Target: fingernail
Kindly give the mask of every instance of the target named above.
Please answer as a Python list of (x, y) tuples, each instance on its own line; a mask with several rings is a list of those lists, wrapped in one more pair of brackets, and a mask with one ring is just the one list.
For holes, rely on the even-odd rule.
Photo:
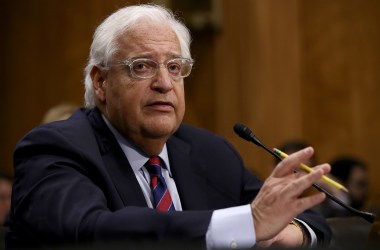
[(312, 147), (308, 147), (304, 149), (304, 152), (308, 154), (312, 153), (313, 150)]

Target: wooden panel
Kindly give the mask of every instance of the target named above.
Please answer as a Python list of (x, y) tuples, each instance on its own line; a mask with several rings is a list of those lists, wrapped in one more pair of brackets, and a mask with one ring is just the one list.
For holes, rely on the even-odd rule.
[(379, 181), (380, 175), (376, 153), (380, 150), (378, 128), (380, 124), (379, 110), (380, 102), (377, 96), (379, 90), (380, 64), (379, 43), (380, 35), (378, 31), (380, 26), (379, 1), (338, 0), (332, 1), (272, 1), (224, 1), (223, 31), (216, 39), (215, 53), (216, 73), (216, 131), (230, 139), (242, 154), (249, 168), (256, 172), (262, 177), (266, 177), (272, 164), (272, 158), (261, 150), (242, 141), (233, 134), (231, 128), (235, 121), (245, 121), (269, 147), (276, 146), (288, 139), (301, 139), (314, 145), (320, 162), (327, 162), (337, 155), (345, 153), (358, 156), (369, 163), (371, 180), (371, 199), (373, 203), (380, 204)]
[(359, 1), (353, 0), (341, 1), (300, 1), (302, 10), (300, 13), (302, 67), (303, 101), (304, 112), (303, 121), (305, 133), (309, 139), (316, 145), (320, 161), (329, 161), (338, 155), (343, 154), (353, 155), (361, 158), (370, 165), (371, 191), (371, 201), (380, 205), (380, 187), (379, 183), (380, 171), (377, 167), (380, 163), (377, 154), (380, 149), (380, 130), (380, 101), (378, 95), (380, 91), (380, 47), (380, 29), (380, 1)]
[[(380, 117), (379, 113), (380, 101), (378, 97), (380, 74), (380, 31), (379, 0), (322, 0), (316, 1), (284, 0), (222, 0), (222, 11), (221, 29), (214, 33), (194, 32), (193, 54), (197, 62), (192, 76), (186, 80), (187, 113), (184, 121), (210, 129), (228, 138), (241, 153), (248, 167), (264, 178), (269, 174), (273, 159), (268, 154), (237, 137), (232, 130), (234, 123), (240, 121), (250, 126), (263, 142), (272, 148), (287, 139), (300, 138), (315, 145), (319, 161), (328, 161), (337, 154), (348, 153), (360, 156), (370, 164), (372, 186), (371, 199), (380, 204), (380, 171), (376, 154), (380, 151), (379, 136)], [(1, 1), (0, 12), (1, 16), (0, 63), (2, 89), (0, 96), (2, 112), (0, 138), (2, 142), (0, 163), (10, 173), (12, 164), (11, 157), (16, 142), (28, 131), (39, 123), (46, 110), (53, 105), (66, 101), (83, 104), (83, 71), (86, 61), (93, 31), (100, 21), (118, 7), (125, 5), (123, 0), (62, 1), (52, 0), (26, 1)], [(127, 1), (131, 4), (138, 1)]]
[[(71, 102), (81, 106), (83, 102), (83, 71), (88, 55), (92, 35), (97, 24), (119, 6), (123, 6), (126, 1), (118, 0), (109, 1), (105, 0), (83, 1), (70, 0), (66, 2), (46, 0), (40, 0), (37, 4), (33, 1), (1, 1), (0, 7), (5, 14), (1, 20), (2, 43), (4, 44), (1, 63), (2, 73), (2, 85), (6, 85), (1, 93), (1, 107), (3, 107), (1, 119), (2, 128), (0, 137), (2, 141), (1, 159), (0, 163), (5, 172), (11, 172), (12, 160), (12, 153), (17, 141), (29, 130), (40, 123), (44, 113), (52, 106), (64, 102)], [(135, 1), (128, 1), (132, 4)]]
[(287, 138), (302, 137), (299, 76), (299, 63), (297, 13), (297, 1), (248, 1), (225, 1), (224, 10), (224, 17), (223, 32), (217, 39), (216, 51), (217, 84), (216, 95), (218, 101), (217, 108), (217, 131), (226, 136), (236, 145), (246, 161), (247, 165), (261, 176), (266, 177), (271, 169), (273, 161), (272, 157), (255, 146), (244, 142), (233, 133), (232, 128), (235, 122), (241, 121), (249, 125), (259, 138), (270, 147), (274, 147)]

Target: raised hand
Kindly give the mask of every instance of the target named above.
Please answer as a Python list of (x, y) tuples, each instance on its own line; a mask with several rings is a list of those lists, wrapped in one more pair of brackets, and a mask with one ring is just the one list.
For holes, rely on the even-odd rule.
[[(278, 234), (286, 228), (291, 220), (305, 210), (310, 208), (325, 200), (325, 193), (320, 193), (301, 197), (301, 194), (315, 182), (319, 180), (322, 176), (330, 171), (330, 165), (326, 164), (319, 165), (315, 167), (313, 172), (309, 173), (294, 173), (294, 169), (298, 167), (300, 163), (304, 162), (313, 155), (314, 151), (310, 146), (291, 155), (287, 158), (281, 161), (266, 180), (263, 186), (255, 199), (251, 204), (253, 218), (256, 235), (256, 241), (274, 240)], [(286, 240), (281, 237), (281, 241), (285, 244)], [(302, 238), (302, 233), (297, 236)]]

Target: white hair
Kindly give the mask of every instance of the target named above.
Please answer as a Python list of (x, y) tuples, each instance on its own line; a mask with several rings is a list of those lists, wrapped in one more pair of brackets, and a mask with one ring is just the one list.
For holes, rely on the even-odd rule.
[(165, 8), (157, 5), (139, 5), (135, 6), (130, 6), (119, 9), (103, 21), (97, 28), (94, 34), (87, 65), (85, 69), (85, 79), (84, 83), (85, 87), (85, 106), (91, 108), (95, 106), (95, 99), (93, 86), (90, 72), (95, 65), (107, 65), (108, 62), (117, 51), (118, 49), (117, 38), (139, 21), (144, 20), (152, 21), (159, 24), (168, 25), (175, 33), (179, 41), (182, 56), (186, 58), (191, 58), (190, 49), (191, 38), (190, 33), (186, 26), (180, 21), (176, 17), (171, 10)]

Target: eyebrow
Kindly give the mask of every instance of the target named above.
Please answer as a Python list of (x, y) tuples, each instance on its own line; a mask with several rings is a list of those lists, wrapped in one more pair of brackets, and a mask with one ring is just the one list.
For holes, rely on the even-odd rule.
[[(143, 55), (138, 55), (124, 60), (132, 60), (144, 58), (153, 60), (154, 58), (154, 56), (150, 54), (141, 54)], [(171, 55), (165, 60), (177, 58), (182, 58), (182, 55), (174, 54)]]

